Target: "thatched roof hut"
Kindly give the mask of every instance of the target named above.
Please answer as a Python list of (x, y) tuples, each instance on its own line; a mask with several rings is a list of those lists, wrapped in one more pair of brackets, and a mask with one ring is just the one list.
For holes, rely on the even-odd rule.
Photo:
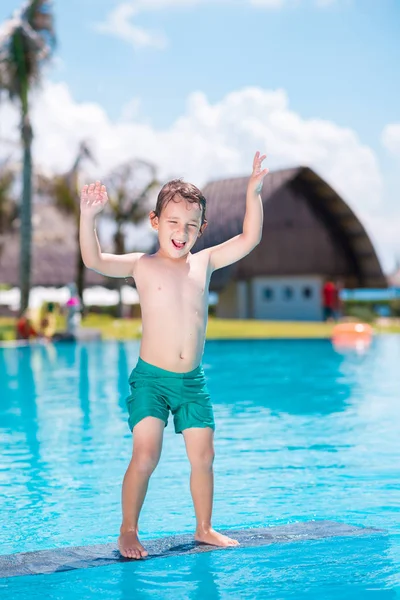
[[(33, 227), (32, 242), (32, 257), (31, 286), (62, 286), (76, 280), (76, 226), (72, 218), (65, 216), (53, 205), (46, 203), (34, 202), (33, 207), (32, 223)], [(0, 255), (0, 283), (19, 287), (19, 267), (20, 245), (19, 232), (15, 231), (5, 236), (2, 241)], [(109, 285), (110, 280), (90, 270), (86, 270), (85, 277), (86, 285)]]
[[(229, 268), (229, 278), (246, 279), (259, 275), (299, 275), (311, 273), (342, 279), (345, 287), (364, 287), (379, 288), (386, 287), (387, 283), (375, 251), (366, 231), (354, 213), (339, 195), (310, 168), (301, 167), (272, 172), (265, 180), (262, 192), (264, 215), (263, 238), (261, 244), (247, 257)], [(245, 210), (245, 200), (248, 177), (216, 181), (207, 184), (203, 191), (207, 201), (207, 217), (209, 224), (203, 238), (196, 243), (195, 251), (221, 243), (241, 232)], [(213, 289), (221, 289), (220, 279), (215, 277), (213, 283)]]
[[(372, 243), (364, 228), (354, 213), (340, 196), (310, 168), (301, 167), (271, 172), (265, 180), (262, 195), (264, 214), (263, 239), (252, 253), (237, 263), (213, 273), (210, 289), (220, 292), (219, 316), (238, 316), (260, 318), (320, 318), (320, 290), (323, 280), (327, 277), (339, 280), (344, 287), (361, 287), (382, 288), (388, 286)], [(248, 176), (211, 182), (203, 190), (207, 203), (208, 228), (196, 244), (195, 251), (220, 243), (240, 233), (243, 224)], [(297, 294), (299, 302), (294, 302)]]

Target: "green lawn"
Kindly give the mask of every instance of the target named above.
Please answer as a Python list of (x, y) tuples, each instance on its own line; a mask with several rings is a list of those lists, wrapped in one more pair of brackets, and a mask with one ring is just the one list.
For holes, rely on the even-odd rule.
[[(235, 320), (217, 319), (210, 317), (207, 332), (207, 339), (252, 338), (303, 338), (307, 337), (318, 338), (329, 338), (332, 330), (332, 325), (323, 323), (283, 322), (273, 322), (250, 320)], [(106, 316), (90, 315), (83, 321), (83, 326), (101, 329), (104, 339), (123, 339), (140, 338), (141, 321), (137, 319), (116, 320)]]
[(309, 322), (291, 322), (248, 320), (233, 320), (217, 319), (211, 318), (209, 322), (207, 335), (208, 339), (249, 338), (326, 338), (330, 337), (333, 326), (332, 324)]
[(12, 318), (0, 317), (0, 341), (11, 340), (15, 339), (15, 319)]
[[(218, 319), (211, 317), (208, 324), (207, 339), (252, 338), (330, 338), (333, 324), (310, 322), (282, 322), (247, 320), (232, 320)], [(105, 315), (90, 314), (82, 322), (82, 326), (101, 330), (103, 339), (139, 339), (141, 334), (141, 319), (125, 319), (121, 320)], [(11, 318), (0, 318), (0, 340), (15, 340), (14, 329), (15, 320)], [(400, 333), (400, 322), (386, 326), (374, 326), (376, 333)], [(58, 320), (58, 329), (63, 329), (64, 321), (61, 316)]]

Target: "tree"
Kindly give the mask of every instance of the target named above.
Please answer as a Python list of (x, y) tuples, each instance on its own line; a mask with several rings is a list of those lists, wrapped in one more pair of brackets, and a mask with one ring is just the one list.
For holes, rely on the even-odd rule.
[(21, 299), (20, 310), (21, 314), (29, 305), (29, 298), (31, 274), (31, 239), (32, 235), (31, 214), (32, 192), (32, 155), (31, 151), (33, 135), (30, 114), (29, 91), (39, 83), (43, 64), (51, 55), (55, 45), (55, 38), (51, 0), (28, 0), (14, 16), (3, 24), (0, 36), (0, 91), (5, 90), (13, 101), (17, 101), (20, 105), (21, 117), (20, 131), (23, 150), (23, 177), (21, 211), (20, 244), (20, 279)]
[(7, 162), (3, 162), (0, 166), (0, 255), (3, 248), (3, 236), (9, 233), (18, 216), (18, 206), (15, 199), (14, 194), (15, 171)]
[(79, 240), (79, 222), (80, 218), (79, 185), (79, 172), (83, 161), (87, 159), (93, 161), (94, 159), (88, 146), (85, 142), (81, 142), (76, 158), (72, 167), (67, 173), (51, 177), (47, 177), (42, 174), (38, 176), (38, 192), (51, 197), (58, 208), (65, 214), (73, 218), (76, 225), (76, 269), (75, 273), (77, 290), (82, 302), (83, 302), (84, 279), (85, 267), (81, 255)]
[[(114, 253), (123, 255), (126, 251), (125, 239), (127, 224), (136, 225), (142, 223), (149, 211), (148, 206), (150, 193), (159, 185), (156, 175), (156, 170), (154, 166), (144, 160), (134, 160), (118, 167), (110, 173), (106, 181), (108, 196), (108, 213), (112, 216), (116, 229), (113, 237), (114, 243)], [(115, 279), (115, 286), (119, 293), (118, 316), (122, 317), (122, 279)]]

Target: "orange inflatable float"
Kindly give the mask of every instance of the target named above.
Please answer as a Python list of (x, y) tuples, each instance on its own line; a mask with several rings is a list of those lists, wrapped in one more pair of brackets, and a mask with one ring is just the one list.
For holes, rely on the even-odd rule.
[(332, 332), (332, 339), (333, 343), (336, 347), (357, 348), (367, 348), (371, 342), (373, 334), (373, 329), (369, 324), (356, 322), (348, 322), (335, 325)]

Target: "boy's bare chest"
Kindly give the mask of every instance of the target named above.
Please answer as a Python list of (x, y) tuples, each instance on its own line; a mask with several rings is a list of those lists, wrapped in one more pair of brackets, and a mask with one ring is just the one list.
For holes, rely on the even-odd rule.
[(200, 262), (193, 262), (189, 265), (170, 266), (162, 263), (150, 262), (144, 264), (142, 269), (137, 269), (135, 276), (135, 280), (137, 289), (142, 302), (145, 300), (148, 302), (159, 299), (168, 302), (174, 302), (177, 306), (183, 300), (197, 303), (208, 296), (209, 276), (207, 266)]

